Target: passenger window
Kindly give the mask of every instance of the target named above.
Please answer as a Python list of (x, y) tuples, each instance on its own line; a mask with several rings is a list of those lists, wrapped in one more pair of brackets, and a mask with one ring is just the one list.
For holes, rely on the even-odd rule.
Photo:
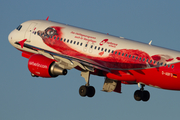
[(138, 55), (136, 58), (137, 61), (138, 57)]
[(165, 68), (167, 64), (165, 62), (164, 66)]
[(128, 54), (126, 54), (125, 56), (126, 58)]
[(157, 66), (159, 66), (159, 62), (157, 62)]
[(98, 47), (96, 46), (93, 48), (96, 49)]
[(133, 54), (132, 58), (133, 60), (135, 56)]
[(114, 52), (114, 50), (112, 50), (112, 55)]
[(160, 64), (162, 67), (163, 63), (163, 62), (161, 62)]
[(121, 53), (120, 51), (118, 55), (122, 54)]
[(145, 58), (143, 58), (143, 63), (145, 60)]
[(34, 35), (36, 35), (36, 32), (34, 32)]
[(117, 51), (114, 53), (117, 54)]
[(148, 62), (150, 60), (148, 59), (145, 61)]
[(88, 44), (86, 44), (85, 46), (86, 48)]
[(102, 52), (104, 48), (102, 48), (101, 50)]
[(56, 37), (53, 38), (56, 39)]
[(74, 42), (72, 41), (71, 39), (70, 43)]
[(64, 39), (64, 43), (66, 40), (67, 39)]
[(59, 40), (59, 37), (56, 39)]
[(155, 59), (154, 61), (154, 65), (156, 63)]
[(168, 65), (168, 69), (170, 66), (171, 65)]
[(129, 59), (131, 56), (132, 55), (129, 55)]
[(93, 48), (93, 45), (91, 45), (91, 48)]
[(108, 49), (105, 49), (105, 53), (107, 50)]
[(69, 38), (67, 41), (68, 44), (69, 40)]
[(140, 62), (142, 58), (140, 56), (139, 60)]
[(124, 56), (124, 53), (122, 53), (122, 56)]
[(108, 52), (109, 54), (111, 50), (109, 48)]
[(81, 47), (83, 43), (81, 43), (80, 45)]
[(150, 63), (152, 63), (152, 60), (150, 60)]
[(77, 42), (77, 45), (79, 45), (79, 42)]
[(100, 47), (98, 47), (98, 50), (100, 50)]
[(174, 65), (172, 65), (172, 70), (174, 67)]
[(74, 41), (74, 44), (76, 44), (76, 41)]
[(64, 38), (61, 38), (61, 42), (62, 40)]

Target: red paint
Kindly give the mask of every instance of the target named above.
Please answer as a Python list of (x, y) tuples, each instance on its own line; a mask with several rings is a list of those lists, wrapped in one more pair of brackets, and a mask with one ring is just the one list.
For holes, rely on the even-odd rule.
[(177, 60), (180, 60), (180, 57), (176, 57)]
[(48, 21), (49, 17), (49, 16), (45, 19)]
[(22, 52), (22, 57), (24, 57), (29, 59), (30, 58), (32, 54), (28, 54), (27, 52)]
[(103, 40), (98, 44), (101, 46), (105, 44), (108, 40), (109, 39), (105, 39)]
[(129, 70), (129, 71), (136, 79), (137, 83), (140, 82), (144, 84), (149, 85), (154, 87), (158, 87), (163, 89), (176, 90), (180, 90), (180, 72), (179, 67), (180, 69), (180, 63), (175, 63), (177, 64), (171, 64), (175, 66), (173, 69), (170, 67), (164, 67), (164, 66), (156, 68), (152, 68), (139, 70)]
[[(105, 76), (110, 79), (122, 81), (134, 81), (137, 79), (133, 78), (135, 77), (129, 74), (118, 75), (116, 74), (111, 73), (107, 73)], [(117, 70), (116, 72), (118, 72)]]
[(30, 72), (37, 76), (44, 77), (52, 77), (49, 72), (49, 69), (51, 65), (54, 61), (54, 60), (48, 58), (42, 55), (38, 54), (36, 54), (32, 55), (29, 59), (28, 64), (28, 68)]
[(166, 60), (166, 62), (169, 62), (173, 60), (173, 58), (169, 58), (171, 59)]
[[(68, 46), (69, 43), (59, 40), (57, 40), (58, 36), (59, 38), (63, 38), (63, 34), (61, 31), (63, 28), (55, 26), (52, 26), (51, 29), (48, 28), (44, 31), (38, 31), (38, 32), (47, 34), (47, 31), (52, 29), (53, 29), (54, 34), (55, 33), (51, 39), (51, 37), (47, 37), (41, 36), (45, 44), (54, 49), (58, 51), (62, 54), (77, 58), (78, 59), (84, 60), (87, 62), (100, 65), (100, 66), (104, 66), (110, 68), (143, 68), (147, 66), (146, 62), (139, 61), (139, 57), (138, 60), (137, 60), (127, 57), (125, 57), (125, 55), (120, 57), (117, 53), (116, 55), (111, 53), (110, 53), (108, 57), (102, 57), (103, 53), (102, 51), (99, 55), (99, 57), (89, 56), (83, 53), (81, 53), (72, 48)], [(129, 55), (130, 53), (133, 57), (134, 54), (135, 58), (137, 56), (148, 59), (152, 59), (148, 54), (143, 51), (130, 49), (123, 49), (119, 50), (114, 51), (118, 53), (119, 52), (124, 53)], [(101, 43), (102, 45), (107, 42), (109, 43), (107, 44), (109, 45), (113, 45), (113, 43), (109, 42), (108, 39), (104, 39)], [(56, 39), (53, 38), (55, 37)], [(151, 65), (153, 65), (152, 63)]]
[(158, 55), (154, 55), (150, 57), (154, 58), (152, 59), (158, 61), (162, 58)]
[[(147, 53), (143, 51), (139, 50), (129, 49), (119, 49), (114, 51), (114, 53), (110, 53), (107, 57), (103, 57), (104, 52), (100, 52), (99, 57), (96, 57), (81, 53), (72, 48), (67, 45), (71, 43), (64, 42), (60, 40), (57, 40), (57, 37), (62, 38), (63, 38), (63, 34), (61, 31), (63, 28), (55, 26), (52, 26), (53, 30), (55, 30), (55, 33), (52, 38), (50, 37), (45, 37), (41, 36), (45, 44), (54, 49), (60, 52), (61, 54), (66, 55), (97, 65), (107, 68), (129, 69), (127, 71), (123, 71), (115, 70), (110, 73), (96, 71), (94, 74), (108, 77), (108, 78), (120, 81), (125, 84), (132, 84), (136, 82), (139, 83), (143, 83), (147, 85), (158, 87), (165, 89), (176, 90), (180, 90), (180, 82), (179, 78), (180, 74), (180, 70), (175, 68), (180, 68), (180, 63), (174, 64), (177, 66), (176, 67), (172, 69), (171, 67), (163, 67), (165, 66), (155, 68), (155, 65), (153, 64), (154, 60), (158, 61), (162, 60), (162, 58), (160, 58), (165, 56), (166, 55), (160, 56), (162, 55), (155, 55), (151, 56)], [(34, 64), (30, 64), (32, 65), (28, 65), (34, 70), (31, 72), (35, 73), (38, 71), (42, 77), (51, 77), (48, 72), (47, 69), (41, 69), (41, 67), (31, 66)], [(38, 63), (44, 65), (50, 66), (49, 64), (53, 62), (53, 61), (48, 58), (39, 58), (42, 60), (38, 60), (35, 56), (35, 60), (30, 57), (30, 61), (35, 61), (35, 63)], [(101, 46), (105, 43), (109, 42), (108, 39), (103, 39)], [(172, 61), (174, 59), (169, 57), (170, 59), (166, 60), (168, 63), (168, 61)], [(120, 87), (121, 86), (117, 87), (117, 91), (120, 91)], [(152, 67), (154, 68), (147, 68), (147, 65)], [(134, 71), (134, 68), (141, 68), (137, 70), (135, 69)], [(180, 60), (180, 58), (179, 57), (175, 58)], [(40, 32), (44, 32), (45, 34), (45, 31), (38, 31)], [(43, 60), (42, 59), (46, 61), (40, 62)], [(36, 74), (34, 74), (38, 76), (40, 75)], [(148, 59), (148, 62), (145, 61)], [(119, 52), (121, 53), (119, 56)], [(122, 57), (122, 53), (124, 54)], [(145, 58), (144, 62), (143, 58)], [(56, 39), (53, 38), (56, 37)], [(138, 59), (135, 58), (138, 57)], [(128, 56), (131, 55), (130, 57)], [(152, 61), (151, 63), (149, 62)]]
[(104, 50), (103, 52), (100, 52), (99, 54), (101, 57), (104, 53)]
[(21, 46), (22, 49), (24, 45), (24, 42), (28, 39), (24, 39), (24, 40), (18, 42)]
[[(143, 68), (147, 67), (147, 65), (146, 60), (149, 59), (149, 63), (148, 61), (149, 65), (154, 66), (154, 64), (152, 63), (150, 63), (150, 60), (154, 61), (153, 60), (148, 54), (143, 51), (131, 49), (122, 49), (114, 51), (114, 53), (109, 55), (108, 59), (107, 57), (106, 59), (107, 59), (113, 63), (113, 64), (119, 68), (125, 69), (129, 68), (127, 69), (136, 68)], [(143, 61), (143, 58), (145, 58), (145, 61)], [(120, 55), (118, 55), (119, 53), (120, 51)], [(129, 55), (131, 55), (130, 57), (129, 59)], [(106, 61), (108, 60), (104, 60), (102, 61)], [(131, 57), (135, 56), (134, 57), (134, 58)], [(135, 58), (138, 57), (137, 59)], [(127, 53), (127, 57), (126, 55)], [(140, 59), (141, 57), (141, 61)]]
[[(67, 43), (67, 38), (65, 43), (63, 39), (62, 42), (60, 39), (63, 38), (62, 27), (54, 26), (52, 26), (43, 31), (38, 31), (38, 32), (46, 34), (48, 34), (49, 31), (51, 31), (51, 33), (54, 33), (52, 38), (50, 37), (45, 36), (41, 36), (45, 44), (54, 49), (60, 52), (61, 54), (70, 56), (96, 65), (108, 68), (128, 69), (139, 68), (145, 68), (150, 65), (151, 66), (155, 66), (154, 61), (155, 59), (156, 61), (161, 60), (161, 55), (154, 55), (151, 57), (150, 55), (143, 51), (136, 49), (138, 50), (130, 49), (119, 49), (114, 51), (114, 53), (109, 53), (109, 56), (103, 58), (104, 52), (100, 52), (98, 57), (93, 56), (82, 53), (73, 48), (72, 48), (68, 45), (72, 43)], [(109, 45), (113, 45), (116, 46), (117, 44), (111, 42), (107, 39), (103, 39), (105, 40), (101, 41), (100, 45), (102, 45), (106, 43)], [(79, 36), (80, 35), (88, 37), (87, 36), (89, 35), (86, 35), (78, 33)], [(72, 31), (71, 34), (77, 35), (77, 33), (76, 33)], [(120, 51), (121, 54), (119, 55), (118, 55)], [(57, 39), (59, 36), (59, 40), (57, 40)], [(122, 55), (122, 53), (124, 53), (123, 57)], [(135, 58), (138, 56), (138, 59)], [(145, 61), (148, 59), (148, 62)], [(134, 56), (134, 58), (131, 57)], [(69, 42), (71, 41), (70, 39)], [(130, 57), (128, 56), (131, 55)], [(126, 55), (127, 53), (127, 57)]]

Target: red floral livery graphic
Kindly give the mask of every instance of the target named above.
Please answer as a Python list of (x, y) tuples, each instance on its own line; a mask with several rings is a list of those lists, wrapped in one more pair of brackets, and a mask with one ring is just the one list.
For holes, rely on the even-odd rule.
[[(84, 60), (87, 62), (92, 63), (96, 63), (109, 68), (121, 68), (126, 69), (139, 68), (152, 67), (157, 65), (157, 62), (165, 64), (167, 62), (173, 61), (173, 58), (168, 55), (155, 55), (151, 56), (147, 53), (144, 51), (136, 49), (122, 49), (116, 50), (112, 53), (109, 53), (109, 55), (105, 57), (102, 56), (106, 53), (103, 51), (99, 53), (98, 52), (99, 57), (95, 56), (92, 54), (86, 54), (81, 51), (78, 51), (78, 49), (70, 47), (66, 41), (68, 41), (65, 39), (61, 40), (62, 37), (63, 39), (63, 34), (61, 30), (63, 29), (62, 27), (52, 26), (53, 27), (49, 27), (43, 31), (38, 31), (39, 36), (40, 36), (45, 44), (54, 49), (60, 52), (61, 52), (61, 54), (67, 55), (73, 57)], [(103, 46), (101, 45), (107, 44), (109, 48), (110, 47), (115, 47), (118, 45), (115, 43), (111, 42), (110, 43), (108, 39), (103, 39), (99, 44), (99, 45)], [(179, 59), (179, 56), (178, 58), (175, 59)]]
[(42, 31), (38, 31), (39, 36), (40, 35), (44, 42), (45, 43), (49, 46), (54, 46), (56, 42), (56, 40), (54, 40), (54, 37), (59, 38), (57, 37), (61, 38), (62, 36), (61, 28), (62, 29), (61, 27), (51, 26), (53, 27), (48, 27), (46, 30)]
[[(150, 61), (154, 61), (153, 60), (146, 52), (138, 50), (130, 49), (122, 49), (114, 51), (114, 54), (112, 54), (108, 55), (112, 57), (109, 58), (114, 58), (110, 60), (118, 62), (117, 63), (116, 65), (120, 67), (121, 68), (127, 69), (134, 68), (143, 68), (147, 67), (151, 65), (152, 66), (154, 66), (153, 62), (150, 63)], [(148, 58), (148, 62), (146, 61)]]
[(156, 55), (150, 56), (154, 59), (152, 60), (155, 60), (159, 62), (165, 62), (163, 63), (167, 62), (171, 62), (175, 59), (168, 55), (158, 54), (160, 55)]

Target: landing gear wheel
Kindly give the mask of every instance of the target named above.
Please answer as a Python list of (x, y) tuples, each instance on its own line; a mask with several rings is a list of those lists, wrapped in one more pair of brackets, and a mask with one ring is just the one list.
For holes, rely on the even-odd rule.
[(87, 94), (88, 90), (87, 86), (83, 86), (85, 85), (81, 86), (79, 89), (79, 92), (80, 96), (85, 97)]
[(142, 99), (142, 91), (140, 90), (136, 90), (134, 94), (134, 99), (137, 101), (141, 101)]
[(95, 94), (95, 88), (93, 86), (89, 86), (88, 89), (87, 97), (88, 96), (89, 97), (93, 97)]
[(145, 90), (146, 91), (142, 91), (142, 96), (143, 94), (142, 99), (142, 101), (146, 102), (147, 101), (148, 101), (150, 97), (150, 93), (149, 92)]
[(92, 86), (83, 86), (85, 85), (81, 86), (79, 89), (79, 92), (80, 96), (85, 97), (85, 96), (92, 97), (95, 95), (95, 88)]
[(141, 100), (145, 102), (147, 102), (150, 98), (150, 93), (148, 91), (141, 89), (140, 90), (136, 90), (134, 94), (134, 99), (137, 101), (141, 101)]

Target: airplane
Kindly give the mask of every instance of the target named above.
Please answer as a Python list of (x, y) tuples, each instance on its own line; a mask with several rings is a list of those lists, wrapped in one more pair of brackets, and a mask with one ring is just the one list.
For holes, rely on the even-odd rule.
[(90, 86), (90, 75), (95, 75), (100, 76), (105, 78), (103, 87), (101, 91), (108, 92), (113, 92), (121, 93), (121, 84), (134, 85), (138, 85), (140, 89), (136, 90), (134, 93), (134, 99), (137, 101), (142, 101), (147, 102), (150, 98), (150, 93), (146, 90), (144, 90), (145, 85), (154, 87), (162, 89), (173, 90), (180, 90), (180, 52), (152, 45), (151, 44), (152, 40), (149, 44), (139, 42), (121, 37), (114, 36), (77, 27), (48, 20), (48, 18), (45, 20), (33, 20), (27, 21), (21, 24), (9, 34), (8, 38), (11, 45), (22, 52), (22, 56), (28, 59), (28, 68), (31, 73), (32, 77), (38, 77), (51, 78), (56, 77), (60, 75), (66, 75), (68, 70), (70, 70), (74, 68), (81, 71), (81, 75), (85, 80), (86, 84), (81, 86), (79, 89), (80, 96), (85, 97), (93, 97), (95, 94), (95, 88), (92, 86)]

